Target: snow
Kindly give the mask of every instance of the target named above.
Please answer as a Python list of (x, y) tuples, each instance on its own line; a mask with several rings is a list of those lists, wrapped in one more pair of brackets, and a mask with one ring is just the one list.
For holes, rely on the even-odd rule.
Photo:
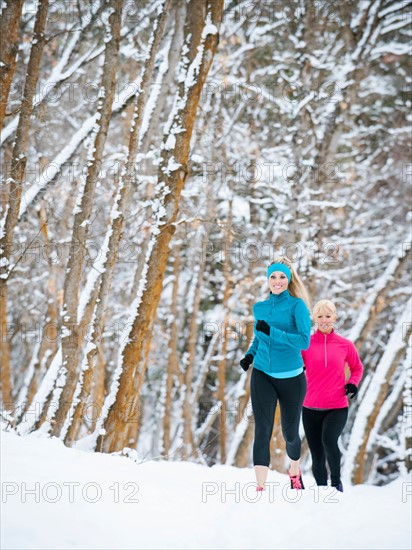
[[(227, 457), (226, 464), (231, 465), (234, 461), (237, 453), (247, 429), (248, 425), (252, 418), (252, 409), (251, 400), (249, 400), (244, 413), (236, 428), (235, 434), (230, 447)], [(247, 376), (247, 372), (243, 372), (241, 376), (239, 383), (239, 385), (244, 385), (245, 380)]]
[[(47, 167), (47, 169), (44, 169), (39, 179), (33, 184), (27, 188), (22, 197), (19, 215), (19, 219), (24, 215), (28, 207), (34, 200), (37, 195), (49, 182), (53, 181), (56, 176), (60, 172), (63, 165), (75, 152), (80, 143), (86, 138), (93, 129), (93, 127), (97, 119), (97, 115), (95, 114), (87, 119), (82, 125), (80, 129), (73, 135), (68, 143)], [(77, 213), (76, 209), (73, 214)]]
[(181, 164), (176, 162), (176, 161), (173, 155), (172, 157), (169, 158), (167, 168), (166, 166), (166, 171), (165, 169), (167, 175), (170, 175), (171, 172), (175, 171), (182, 166), (181, 165)]
[(359, 338), (361, 333), (369, 318), (369, 313), (378, 296), (380, 291), (386, 286), (387, 282), (393, 275), (400, 261), (410, 248), (410, 231), (408, 230), (402, 242), (391, 261), (388, 264), (385, 270), (377, 280), (366, 299), (363, 307), (357, 316), (356, 321), (353, 326), (348, 337), (351, 341), (355, 341)]
[(173, 150), (175, 146), (176, 140), (176, 138), (174, 134), (169, 134), (165, 144), (165, 149), (168, 150)]
[(79, 301), (77, 315), (78, 319), (82, 319), (94, 289), (100, 276), (104, 271), (104, 262), (106, 261), (110, 237), (111, 235), (111, 230), (106, 231), (104, 240), (101, 246), (100, 253), (93, 264), (93, 268), (89, 271), (84, 289), (82, 290)]
[(377, 58), (385, 54), (391, 54), (399, 56), (404, 55), (411, 55), (411, 49), (410, 45), (406, 44), (405, 45), (401, 45), (395, 42), (393, 42), (377, 47), (373, 48), (372, 52), (373, 54), (373, 58)]
[[(352, 54), (352, 59), (355, 60), (360, 56), (361, 56), (364, 48), (369, 42), (373, 42), (370, 37), (371, 29), (374, 23), (376, 13), (379, 7), (379, 3), (376, 3), (371, 5), (370, 9), (368, 9), (367, 19), (366, 22), (365, 27), (363, 30), (361, 38), (357, 44), (357, 46)], [(377, 27), (375, 31), (379, 33), (379, 27)]]
[(204, 38), (209, 34), (216, 34), (218, 33), (218, 29), (217, 28), (214, 24), (210, 23), (207, 23), (204, 27), (202, 31), (202, 38)]
[[(382, 424), (389, 415), (396, 401), (398, 401), (402, 392), (404, 385), (406, 381), (406, 368), (401, 374), (395, 384), (388, 398), (384, 402), (381, 407), (377, 416), (374, 426), (371, 431), (368, 441), (366, 449), (367, 453), (371, 451), (376, 441), (379, 437), (383, 437), (379, 433)], [(405, 420), (408, 420), (407, 415), (405, 415)], [(392, 446), (394, 443), (392, 441)]]
[[(131, 305), (129, 310), (128, 321), (125, 326), (120, 340), (121, 344), (118, 351), (117, 365), (115, 369), (108, 394), (105, 398), (102, 413), (97, 421), (95, 432), (86, 437), (81, 440), (76, 442), (76, 448), (88, 450), (94, 449), (97, 439), (99, 433), (102, 428), (112, 406), (115, 402), (119, 386), (119, 382), (123, 369), (123, 355), (126, 347), (130, 340), (130, 335), (133, 328), (135, 318), (139, 313), (139, 309), (142, 297), (146, 287), (146, 279), (149, 268), (149, 263), (153, 249), (155, 245), (155, 234), (158, 227), (161, 216), (160, 208), (158, 208), (156, 223), (151, 227), (152, 236), (147, 247), (144, 266), (139, 283), (137, 294)], [(152, 211), (156, 214), (155, 206)], [(167, 191), (167, 186), (164, 187)]]
[[(47, 95), (51, 93), (59, 84), (70, 79), (71, 76), (82, 66), (85, 61), (98, 56), (104, 52), (104, 46), (89, 50), (83, 55), (78, 58), (71, 66), (64, 70), (70, 59), (72, 53), (82, 35), (80, 27), (80, 29), (70, 31), (73, 33), (69, 45), (63, 50), (62, 55), (55, 67), (53, 67), (51, 74), (45, 83), (40, 86), (40, 92), (36, 94), (33, 103), (34, 108), (46, 99)], [(1, 144), (17, 129), (18, 121), (18, 115), (12, 119), (12, 120), (3, 130), (0, 140)], [(95, 3), (91, 7), (91, 12), (90, 16), (94, 17), (99, 7), (99, 3)], [(74, 82), (68, 83), (69, 88), (75, 84)], [(84, 21), (81, 25), (82, 29), (87, 23)]]
[(409, 477), (399, 478), (387, 486), (345, 485), (345, 493), (337, 493), (330, 488), (316, 490), (311, 475), (305, 474), (306, 490), (301, 492), (290, 491), (286, 474), (269, 471), (267, 491), (256, 495), (253, 469), (218, 465), (211, 467), (185, 462), (145, 460), (125, 448), (126, 456), (90, 453), (65, 447), (59, 438), (21, 437), (3, 430), (0, 434), (2, 449), (2, 547), (9, 549), (163, 549), (206, 548), (261, 549), (266, 548), (301, 549), (405, 549), (410, 548), (412, 485)]
[(233, 196), (233, 210), (236, 214), (237, 219), (238, 218), (243, 218), (247, 220), (249, 219), (250, 213), (250, 207), (249, 202), (242, 197), (237, 196)]
[(187, 71), (185, 78), (185, 91), (187, 95), (189, 89), (196, 83), (198, 78), (201, 64), (203, 57), (205, 41), (207, 34), (217, 34), (217, 29), (215, 25), (210, 22), (210, 15), (208, 13), (207, 22), (202, 32), (202, 39), (198, 47), (196, 55), (194, 59), (190, 65)]
[(390, 25), (385, 26), (381, 32), (380, 33), (381, 36), (388, 33), (401, 28), (405, 27), (407, 23), (406, 22), (403, 17), (401, 20)]
[[(405, 9), (406, 5), (407, 5), (404, 0), (401, 1), (390, 5), (382, 9), (378, 14), (380, 18), (382, 18), (390, 13), (396, 12), (396, 11)], [(406, 16), (405, 19), (407, 19)]]
[[(76, 150), (83, 141), (91, 134), (100, 115), (99, 113), (95, 113), (84, 121), (79, 129), (69, 138), (68, 143), (56, 156), (53, 161), (46, 166), (39, 178), (26, 189), (22, 196), (19, 214), (19, 219), (23, 216), (38, 194), (43, 189), (57, 176), (62, 169), (63, 165), (74, 155)], [(113, 102), (112, 111), (113, 116), (123, 109), (125, 103), (140, 90), (140, 74), (137, 79), (127, 84), (115, 97)], [(5, 139), (4, 132), (2, 132), (2, 139)], [(78, 167), (78, 162), (73, 164)]]
[(162, 60), (161, 64), (160, 64), (156, 80), (153, 85), (148, 99), (145, 108), (141, 126), (140, 133), (139, 143), (141, 144), (146, 133), (149, 127), (151, 117), (155, 108), (159, 95), (161, 91), (161, 87), (163, 79), (169, 67), (168, 58), (168, 54), (170, 47), (171, 41), (169, 41), (166, 47), (160, 52), (159, 56)]
[[(246, 311), (246, 300), (254, 299), (265, 279), (251, 269), (256, 254), (260, 254), (259, 261), (264, 262), (278, 245), (278, 239), (290, 239), (289, 234), (298, 235), (302, 242), (296, 244), (296, 250), (305, 250), (301, 263), (304, 276), (314, 281), (313, 291), (334, 295), (343, 311), (348, 333), (352, 327), (354, 336), (366, 336), (363, 348), (366, 365), (373, 369), (388, 345), (390, 326), (396, 322), (400, 307), (409, 291), (405, 275), (406, 261), (394, 256), (396, 242), (402, 243), (403, 223), (402, 214), (407, 207), (397, 199), (404, 196), (404, 185), (401, 181), (404, 166), (402, 152), (408, 126), (404, 123), (411, 120), (402, 110), (410, 105), (409, 99), (402, 105), (400, 86), (407, 98), (409, 93), (407, 72), (402, 61), (390, 58), (380, 64), (370, 63), (372, 56), (381, 56), (389, 50), (394, 51), (408, 47), (406, 34), (398, 33), (398, 39), (394, 42), (391, 35), (400, 25), (398, 16), (406, 20), (402, 2), (396, 3), (398, 14), (389, 3), (374, 2), (378, 7), (379, 31), (384, 40), (367, 39), (359, 53), (361, 59), (350, 59), (352, 47), (347, 48), (342, 40), (341, 31), (328, 23), (318, 37), (317, 28), (305, 35), (303, 21), (297, 21), (295, 48), (301, 48), (303, 39), (307, 39), (310, 52), (296, 52), (288, 43), (284, 20), (271, 22), (269, 18), (261, 18), (256, 27), (242, 16), (229, 19), (214, 62), (208, 75), (209, 87), (200, 102), (191, 147), (192, 161), (212, 165), (208, 160), (213, 150), (218, 151), (213, 166), (228, 166), (223, 175), (223, 168), (214, 176), (210, 172), (207, 187), (210, 197), (217, 199), (218, 212), (214, 213), (214, 201), (208, 203), (199, 184), (201, 178), (200, 167), (196, 167), (187, 183), (188, 192), (183, 191), (181, 209), (184, 218), (172, 223), (181, 226), (175, 234), (182, 243), (182, 263), (180, 276), (183, 281), (198, 273), (192, 267), (192, 250), (201, 249), (193, 246), (193, 232), (205, 220), (210, 220), (205, 226), (211, 233), (206, 236), (208, 246), (213, 246), (206, 264), (207, 277), (202, 288), (202, 296), (209, 305), (198, 320), (204, 330), (204, 319), (210, 322), (214, 342), (220, 338), (219, 329), (223, 320), (221, 304), (213, 305), (221, 300), (221, 269), (213, 266), (219, 259), (224, 260), (222, 249), (216, 252), (215, 245), (220, 222), (227, 215), (227, 203), (220, 200), (227, 188), (223, 180), (230, 170), (238, 166), (246, 171), (247, 179), (237, 168), (234, 177), (239, 186), (233, 199), (234, 229), (237, 238), (246, 242), (243, 248), (247, 255), (234, 268), (233, 275), (239, 290), (233, 294), (233, 316), (243, 316)], [(40, 192), (45, 191), (44, 204), (50, 211), (50, 240), (62, 246), (69, 241), (64, 225), (58, 223), (67, 210), (69, 217), (66, 225), (70, 228), (70, 202), (64, 211), (65, 197), (70, 194), (69, 181), (78, 181), (81, 166), (79, 162), (88, 144), (81, 141), (93, 131), (93, 119), (87, 118), (94, 107), (76, 109), (72, 103), (72, 91), (83, 82), (96, 82), (100, 74), (98, 63), (105, 48), (99, 50), (92, 42), (87, 46), (79, 42), (79, 36), (93, 38), (93, 33), (82, 34), (76, 30), (79, 24), (83, 25), (86, 14), (80, 14), (80, 19), (73, 28), (58, 27), (54, 62), (61, 60), (54, 68), (48, 62), (41, 80), (47, 79), (45, 85), (41, 84), (35, 101), (47, 103), (38, 113), (45, 113), (45, 123), (51, 122), (51, 130), (64, 139), (56, 142), (57, 149), (36, 130), (49, 133), (40, 116), (33, 128), (32, 154), (36, 153), (36, 144), (41, 145), (41, 167), (49, 160), (48, 170), (42, 170), (41, 180), (31, 172), (26, 174), (21, 211), (29, 214), (16, 230), (20, 232), (15, 243), (21, 245), (21, 236), (25, 232), (26, 243), (30, 243), (32, 230), (38, 220), (35, 200)], [(153, 227), (149, 238), (155, 237), (161, 227), (162, 219), (169, 222), (163, 199), (139, 201), (146, 185), (153, 189), (157, 181), (157, 176), (138, 175), (138, 188), (133, 196), (131, 209), (117, 207), (117, 198), (110, 214), (111, 201), (103, 199), (113, 197), (113, 180), (104, 173), (101, 191), (95, 202), (97, 217), (87, 217), (82, 226), (93, 220), (94, 235), (103, 249), (93, 266), (89, 264), (83, 278), (87, 277), (87, 284), (79, 289), (78, 320), (83, 318), (85, 309), (93, 290), (97, 291), (109, 245), (108, 237), (102, 246), (99, 238), (108, 230), (106, 226), (107, 218), (120, 220), (124, 216), (125, 229), (124, 242), (140, 245), (152, 222)], [(177, 98), (177, 104), (173, 107), (173, 98), (176, 91), (175, 66), (168, 68), (170, 45), (183, 40), (183, 23), (180, 31), (176, 22), (169, 20), (162, 42), (166, 45), (162, 53), (157, 54), (155, 79), (151, 78), (151, 93), (144, 112), (140, 142), (149, 126), (153, 126), (153, 141), (148, 135), (139, 159), (154, 159), (153, 166), (161, 162), (160, 152), (161, 126), (168, 112), (172, 113), (169, 130), (163, 140), (172, 155), (178, 130), (183, 131), (179, 109), (184, 108), (187, 94)], [(119, 56), (119, 78), (110, 132), (114, 130), (113, 137), (107, 143), (107, 156), (114, 150), (118, 151), (119, 163), (125, 160), (127, 147), (120, 139), (127, 130), (131, 109), (124, 110), (126, 97), (137, 96), (141, 91), (141, 76), (133, 83), (136, 67), (142, 67), (147, 45), (145, 41), (155, 17), (145, 15), (146, 19), (134, 27), (131, 19), (130, 32), (122, 33), (126, 43)], [(128, 317), (133, 321), (139, 313), (139, 303), (146, 284), (147, 269), (144, 273), (136, 302), (136, 287), (133, 275), (134, 265), (129, 266), (120, 260), (121, 267), (115, 271), (112, 292), (106, 296), (109, 301), (107, 324), (115, 323), (117, 328), (109, 330), (105, 345), (105, 362), (111, 376), (116, 366), (117, 342), (110, 338), (116, 331), (116, 340), (120, 341), (120, 328)], [(145, 404), (145, 413), (139, 441), (144, 441), (144, 449), (157, 449), (161, 447), (161, 408), (151, 405), (165, 392), (163, 354), (157, 346), (155, 337), (148, 366), (149, 384), (142, 387), (142, 398)], [(211, 343), (206, 354), (204, 342), (198, 351), (193, 371), (193, 392), (192, 403), (195, 420), (200, 416), (196, 412), (201, 393), (212, 391), (216, 373), (216, 360), (223, 357), (220, 342), (215, 349)], [(28, 424), (21, 424), (27, 434), (34, 426), (34, 416), (38, 417), (44, 404), (51, 395), (59, 370), (62, 348), (58, 359), (47, 369), (54, 352), (50, 348), (48, 361), (43, 357), (38, 379), (38, 390), (30, 412), (26, 417)], [(406, 386), (410, 381), (410, 370), (392, 378), (389, 385), (391, 390), (379, 413), (369, 438), (368, 449), (380, 445), (382, 426), (389, 438), (395, 430), (385, 428), (392, 411), (396, 414), (398, 409), (393, 406), (401, 389), (404, 377)], [(14, 375), (15, 391), (25, 389), (17, 402), (21, 403), (27, 396), (27, 385), (36, 366), (35, 360), (38, 356), (38, 347), (15, 339), (16, 347), (13, 352), (18, 368)], [(318, 269), (312, 269), (309, 254), (318, 254), (315, 240), (317, 218), (310, 215), (315, 212), (326, 207), (325, 224), (321, 230), (322, 239), (339, 243), (343, 250), (339, 257), (340, 265), (320, 265)], [(32, 279), (42, 285), (27, 295), (26, 303), (22, 298), (20, 310), (36, 323), (40, 323), (42, 315), (46, 313), (48, 270), (33, 265)], [(327, 159), (342, 163), (343, 174), (347, 180), (323, 186), (317, 185), (310, 174), (318, 176), (323, 152)], [(127, 522), (115, 514), (96, 541), (90, 538), (86, 541), (99, 547), (117, 542), (110, 530), (117, 520), (119, 531), (125, 531), (125, 538), (120, 534), (120, 543), (134, 547)], [(170, 270), (165, 273), (164, 286), (169, 285), (160, 301), (154, 334), (169, 338), (164, 320), (170, 319), (169, 310), (172, 275)], [(246, 531), (248, 526), (241, 523), (246, 509), (241, 508), (239, 525), (231, 524), (234, 515), (229, 505), (222, 510), (223, 515), (228, 512), (227, 534), (222, 532), (224, 526), (217, 521), (217, 529), (226, 543), (230, 537), (230, 544), (239, 546), (239, 532)], [(234, 427), (229, 418), (228, 432), (227, 467), (231, 467), (243, 435), (248, 426), (249, 417), (242, 419), (242, 423)], [(181, 405), (185, 387), (175, 380), (171, 435), (173, 435), (172, 448), (177, 450), (181, 442), (175, 431), (182, 420)], [(228, 349), (228, 390), (236, 384), (236, 392), (246, 385), (246, 375), (238, 372), (235, 360), (240, 348)], [(201, 442), (205, 455), (214, 452), (217, 437), (215, 429), (195, 431), (199, 424), (194, 421), (194, 430), (197, 440), (204, 436)], [(176, 319), (180, 325), (179, 349), (185, 349), (186, 317), (179, 307), (187, 302), (187, 287), (182, 285)], [(183, 494), (178, 496), (175, 504), (185, 512), (188, 503), (193, 501), (192, 494), (185, 486), (196, 480), (188, 471), (187, 480), (179, 477), (179, 485)], [(296, 82), (296, 87), (304, 92), (296, 102), (282, 99), (282, 87), (286, 86), (279, 74), (285, 75), (286, 83)], [(148, 523), (141, 543), (138, 525), (134, 532), (139, 545), (146, 542), (161, 547), (170, 541), (156, 533), (153, 543), (149, 538), (148, 527), (156, 527), (153, 520)], [(272, 547), (282, 544), (282, 534), (270, 536), (268, 529), (262, 529), (261, 538), (257, 537), (257, 546), (262, 545), (263, 537)], [(166, 529), (173, 519), (180, 525), (187, 519), (172, 513), (169, 519), (166, 507), (154, 512), (161, 522), (166, 517)], [(327, 79), (338, 84), (344, 92), (332, 95), (330, 104), (325, 102), (329, 95), (321, 79)], [(200, 516), (205, 511), (205, 521), (217, 520), (205, 503), (197, 509), (195, 500), (194, 510), (189, 512), (189, 520), (196, 511)], [(179, 547), (191, 544), (194, 530), (190, 528), (187, 542), (182, 528), (179, 538), (171, 538), (171, 543)], [(304, 168), (302, 177), (289, 173), (290, 181), (285, 179), (282, 169), (284, 165)], [(170, 492), (162, 492), (162, 485), (155, 480), (153, 497), (158, 496), (171, 502), (174, 495)], [(164, 94), (166, 101), (162, 114), (156, 113), (156, 124), (150, 118), (158, 101), (159, 94)], [(392, 96), (398, 106), (403, 125), (392, 124), (392, 102), (388, 96)], [(123, 366), (123, 356), (120, 356), (110, 395), (116, 397), (119, 375)], [(65, 195), (58, 204), (59, 191), (48, 183), (63, 176)], [(66, 272), (65, 266), (60, 269), (57, 265), (52, 274), (59, 289)], [(19, 309), (19, 291), (12, 285), (10, 298), (13, 311)], [(356, 10), (360, 10), (359, 23), (372, 2), (359, 0)], [(294, 526), (287, 523), (284, 530), (292, 533), (292, 543), (298, 540), (294, 533), (302, 528), (300, 523)], [(316, 144), (316, 134), (320, 140), (323, 136), (332, 137), (330, 150), (323, 149), (323, 143)], [(378, 299), (383, 290), (388, 293), (383, 312), (374, 317), (381, 303)], [(360, 501), (356, 503), (366, 531), (372, 514), (364, 516)], [(251, 158), (256, 159), (258, 178), (252, 180), (253, 173), (247, 169)], [(240, 545), (256, 546), (254, 537), (248, 532)], [(338, 98), (344, 98), (347, 105), (336, 112), (332, 102)], [(340, 525), (335, 521), (336, 532), (351, 530), (352, 524), (344, 525), (342, 515)], [(183, 64), (182, 82), (191, 83), (188, 65)], [(185, 365), (187, 357), (183, 351), (178, 358), (180, 375)], [(217, 540), (209, 532), (203, 545), (218, 545)], [(411, 390), (409, 385), (404, 400), (406, 412), (411, 400)], [(169, 167), (165, 162), (165, 170), (177, 168), (180, 160), (177, 156)], [(24, 59), (28, 59), (29, 49), (22, 43), (20, 51)], [(251, 480), (250, 470), (247, 478), (241, 477), (237, 469), (231, 479)], [(59, 105), (55, 100), (68, 84), (63, 101)], [(364, 27), (373, 38), (377, 32), (374, 25)], [(338, 212), (336, 220), (332, 222), (335, 212), (329, 210), (338, 207), (346, 208), (344, 212)], [(85, 437), (75, 451), (84, 450), (89, 442)], [(364, 380), (363, 393), (373, 381), (372, 375)], [(291, 210), (291, 200), (297, 201), (298, 211), (296, 216)], [(83, 340), (80, 356), (85, 359), (87, 340)], [(273, 37), (279, 33), (278, 49), (273, 50)], [(282, 516), (281, 509), (273, 518), (274, 528)], [(250, 210), (252, 205), (254, 214), (253, 227), (249, 226)], [(39, 541), (38, 547), (51, 546), (53, 541)], [(196, 64), (192, 66), (193, 83), (198, 76)], [(347, 546), (356, 546), (359, 540), (354, 535)], [(366, 402), (370, 411), (372, 392), (368, 392)], [(165, 473), (172, 477), (169, 465), (162, 464)], [(411, 425), (404, 421), (405, 433), (411, 433)], [(145, 221), (152, 204), (155, 214)], [(381, 196), (387, 207), (377, 207)], [(370, 320), (374, 321), (371, 330), (364, 330)], [(391, 186), (395, 192), (379, 195)], [(410, 346), (404, 364), (410, 364)], [(173, 78), (169, 87), (164, 80), (165, 76)], [(100, 526), (103, 518), (96, 515), (96, 525)], [(138, 522), (148, 518), (146, 511), (140, 519), (138, 510)], [(302, 63), (306, 58), (309, 62), (302, 73)], [(406, 439), (393, 435), (394, 443)], [(260, 94), (253, 93), (253, 87), (261, 87)], [(22, 261), (14, 273), (22, 273)], [(233, 252), (240, 253), (238, 245), (234, 243)], [(133, 52), (134, 59), (130, 60), (129, 53), (125, 56), (125, 51)], [(140, 120), (133, 119), (132, 126), (137, 127)], [(51, 306), (57, 293), (51, 292)], [(312, 514), (308, 513), (309, 521), (316, 522)], [(74, 168), (74, 178), (66, 174)], [(235, 382), (237, 375), (241, 376), (240, 385)], [(369, 481), (373, 482), (377, 474), (371, 474)], [(100, 8), (101, 3), (93, 1), (93, 6)], [(397, 365), (396, 376), (404, 365)], [(152, 481), (151, 472), (149, 467), (147, 478)], [(203, 38), (212, 29), (205, 28)], [(67, 520), (73, 525), (73, 513)], [(122, 116), (120, 122), (115, 114), (120, 112)], [(337, 113), (336, 129), (332, 123)], [(140, 261), (145, 262), (144, 253), (140, 255)], [(338, 535), (333, 534), (332, 543), (337, 540)], [(18, 121), (18, 116), (12, 115), (12, 121)], [(186, 243), (190, 244), (188, 255), (185, 247)], [(321, 87), (314, 86), (316, 77)], [(216, 408), (214, 422), (218, 409), (211, 403), (211, 409)], [(195, 289), (194, 284), (190, 289), (189, 296)], [(376, 148), (374, 139), (369, 138), (377, 135)], [(87, 426), (83, 426), (82, 433), (87, 432)], [(343, 497), (352, 496), (348, 490)], [(345, 535), (344, 542), (348, 543), (349, 536)], [(195, 520), (200, 532), (200, 521)], [(244, 1), (238, 5), (248, 7)], [(155, 238), (149, 245), (153, 249)], [(40, 300), (40, 291), (44, 296), (44, 300)], [(27, 358), (24, 365), (20, 357)], [(361, 545), (366, 540), (362, 534)], [(369, 54), (368, 47), (375, 47)], [(353, 86), (354, 79), (360, 86)], [(313, 172), (305, 169), (312, 166)], [(369, 530), (374, 529), (374, 520)], [(172, 41), (174, 35), (180, 39)], [(66, 124), (64, 114), (69, 117)], [(252, 521), (256, 519), (252, 510)], [(145, 32), (139, 32), (139, 25)], [(130, 450), (130, 456), (137, 451)], [(83, 362), (80, 369), (88, 364)], [(102, 427), (94, 436), (103, 431)], [(309, 525), (305, 520), (303, 527)], [(310, 97), (306, 91), (308, 85)], [(352, 437), (352, 443), (358, 440)], [(361, 67), (361, 72), (355, 70)], [(56, 502), (54, 508), (60, 505)]]
[[(41, 414), (44, 404), (51, 391), (53, 390), (59, 371), (62, 360), (62, 351), (60, 345), (36, 393), (31, 405), (25, 414), (24, 419), (18, 426), (18, 433), (23, 435), (28, 433), (32, 430)], [(48, 424), (46, 421), (44, 425)]]
[(0, 239), (4, 239), (3, 238), (5, 234), (5, 226), (7, 218), (7, 216), (10, 205), (7, 203), (5, 207), (3, 215), (0, 219)]

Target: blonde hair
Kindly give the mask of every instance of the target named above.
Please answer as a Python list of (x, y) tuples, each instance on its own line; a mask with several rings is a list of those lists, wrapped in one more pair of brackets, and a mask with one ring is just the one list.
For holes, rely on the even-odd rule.
[(304, 301), (310, 311), (311, 307), (311, 301), (308, 293), (302, 281), (298, 275), (289, 258), (285, 256), (279, 256), (274, 259), (270, 264), (271, 265), (275, 263), (281, 263), (287, 266), (290, 270), (292, 274), (291, 279), (288, 286), (289, 291), (292, 296), (300, 298)]
[(325, 299), (318, 301), (313, 308), (312, 316), (313, 318), (321, 311), (325, 309), (329, 310), (330, 312), (336, 316), (337, 312), (335, 304), (332, 301)]

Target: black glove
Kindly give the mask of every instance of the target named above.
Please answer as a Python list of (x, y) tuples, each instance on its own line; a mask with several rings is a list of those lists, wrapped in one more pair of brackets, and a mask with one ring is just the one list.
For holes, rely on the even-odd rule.
[(246, 354), (244, 358), (240, 360), (240, 365), (245, 372), (247, 371), (249, 367), (252, 363), (254, 359), (254, 356), (251, 354)]
[(347, 395), (349, 394), (351, 398), (353, 398), (357, 395), (358, 391), (358, 390), (357, 386), (351, 383), (349, 383), (345, 385), (345, 394)]
[(269, 336), (270, 336), (270, 327), (267, 322), (262, 320), (258, 320), (256, 326), (256, 330), (264, 333)]

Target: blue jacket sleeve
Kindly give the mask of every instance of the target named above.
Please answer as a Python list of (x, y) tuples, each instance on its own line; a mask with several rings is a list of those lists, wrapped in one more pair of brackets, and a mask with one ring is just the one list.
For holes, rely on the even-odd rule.
[(305, 350), (309, 348), (310, 342), (311, 321), (309, 311), (303, 300), (300, 300), (295, 308), (295, 320), (298, 332), (296, 334), (283, 331), (275, 327), (270, 327), (270, 339), (275, 342), (288, 345), (301, 350)]
[(259, 338), (255, 335), (254, 339), (251, 345), (245, 354), (245, 355), (249, 354), (253, 355), (254, 358), (258, 349), (259, 342)]

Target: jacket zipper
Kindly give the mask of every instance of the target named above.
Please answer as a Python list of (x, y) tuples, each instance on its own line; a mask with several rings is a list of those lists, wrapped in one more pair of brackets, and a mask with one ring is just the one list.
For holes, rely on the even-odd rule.
[[(269, 334), (269, 370), (271, 373), (271, 348), (270, 331)], [(272, 313), (274, 305), (274, 298), (272, 294), (271, 301), (271, 307), (269, 320), (270, 319), (271, 321), (272, 317)]]
[(325, 365), (325, 369), (327, 366), (327, 354), (326, 337), (326, 333), (324, 336), (324, 355)]

